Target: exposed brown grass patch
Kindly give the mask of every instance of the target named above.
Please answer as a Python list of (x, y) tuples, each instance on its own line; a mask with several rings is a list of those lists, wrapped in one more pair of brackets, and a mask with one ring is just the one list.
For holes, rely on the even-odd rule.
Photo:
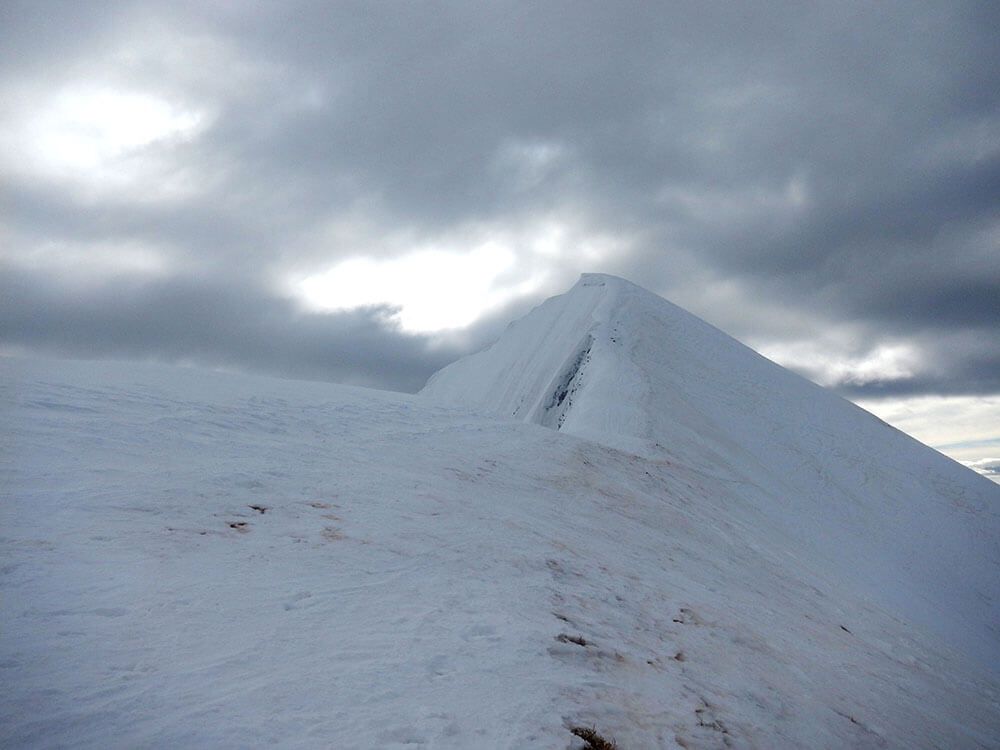
[(609, 740), (600, 735), (594, 727), (572, 726), (569, 731), (587, 743), (586, 750), (619, 750), (618, 746), (614, 740)]

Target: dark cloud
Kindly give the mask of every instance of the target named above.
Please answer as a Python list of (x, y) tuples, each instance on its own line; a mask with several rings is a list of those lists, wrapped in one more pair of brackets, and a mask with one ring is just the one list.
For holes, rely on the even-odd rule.
[(70, 0), (56, 1), (42, 4), (29, 0), (7, 0), (0, 7), (0, 23), (6, 31), (0, 43), (0, 78), (12, 78), (17, 75), (36, 74), (46, 75), (54, 66), (53, 53), (59, 52), (64, 61), (73, 61), (92, 52), (94, 48), (122, 31), (120, 24), (122, 7), (125, 3), (111, 2), (77, 3)]
[[(147, 244), (164, 257), (168, 276), (155, 283), (112, 281), (66, 297), (65, 270), (19, 261), (20, 307), (7, 300), (2, 342), (80, 355), (188, 357), (292, 374), (414, 388), (431, 368), (496, 332), (502, 315), (518, 312), (590, 269), (618, 273), (679, 300), (740, 338), (779, 342), (802, 338), (802, 325), (852, 330), (844, 356), (890, 341), (905, 342), (921, 353), (919, 369), (909, 375), (841, 383), (848, 394), (1000, 393), (1000, 47), (994, 39), (1000, 16), (996, 3), (589, 3), (399, 4), (288, 2), (252, 5), (135, 2), (111, 4), (4, 4), (0, 85), (12, 90), (37, 85), (37, 96), (80, 78), (161, 93), (205, 110), (207, 124), (193, 139), (151, 146), (157, 183), (187, 177), (196, 187), (189, 192), (82, 191), (51, 175), (8, 176), (2, 221), (13, 243), (8, 257), (34, 257), (45, 242)], [(596, 262), (569, 247), (547, 260), (515, 246), (521, 277), (544, 271), (547, 282), (529, 298), (516, 299), (446, 346), (395, 331), (376, 310), (325, 316), (301, 314), (279, 289), (289, 270), (323, 270), (344, 257), (397, 255), (407, 249), (399, 234), (425, 245), (474, 224), (507, 231), (549, 218), (622, 239), (621, 250)], [(700, 293), (710, 283), (736, 290), (724, 297)], [(785, 316), (764, 308), (779, 300)]]
[(856, 399), (871, 399), (916, 396), (931, 393), (941, 395), (988, 395), (1000, 392), (1000, 352), (993, 351), (985, 355), (978, 353), (958, 362), (955, 366), (948, 366), (929, 373), (914, 376), (871, 380), (863, 383), (843, 382), (836, 386), (837, 391), (849, 398)]
[(330, 380), (385, 389), (414, 391), (421, 387), (429, 375), (456, 357), (454, 349), (430, 343), (425, 337), (401, 334), (388, 320), (390, 309), (371, 308), (336, 314), (310, 314), (299, 311), (294, 303), (262, 290), (225, 286), (214, 280), (176, 278), (138, 283), (113, 282), (82, 288), (55, 284), (37, 275), (6, 269), (0, 276), (0, 339), (7, 344), (37, 351), (89, 358), (145, 359), (227, 367), (309, 379)]

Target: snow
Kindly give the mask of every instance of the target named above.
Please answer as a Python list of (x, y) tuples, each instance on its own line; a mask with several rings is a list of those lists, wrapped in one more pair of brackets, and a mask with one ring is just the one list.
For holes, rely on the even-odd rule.
[[(950, 645), (1000, 671), (1000, 492), (995, 485), (824, 389), (776, 365), (701, 320), (638, 286), (612, 276), (585, 274), (568, 294), (551, 299), (514, 324), (490, 349), (454, 363), (435, 375), (421, 393), (439, 402), (461, 404), (485, 413), (537, 423), (647, 457), (654, 462), (697, 469), (717, 481), (739, 486), (732, 513), (748, 519), (757, 515), (803, 542), (860, 593), (882, 600), (895, 614), (937, 631)], [(551, 418), (554, 402), (559, 401), (557, 422)]]
[[(720, 379), (717, 431), (700, 433), (705, 383), (687, 383), (682, 425), (694, 443), (660, 442), (671, 420), (641, 415), (665, 380), (690, 371), (646, 372), (652, 358), (606, 356), (619, 343), (641, 354), (657, 336), (655, 304), (622, 307), (633, 287), (589, 276), (571, 294), (545, 304), (554, 327), (532, 339), (521, 320), (522, 346), (497, 342), (523, 358), (500, 373), (473, 368), (503, 391), (510, 413), (500, 420), (484, 400), (471, 409), (445, 387), (450, 370), (433, 381), (434, 398), (139, 364), (0, 359), (0, 680), (0, 747), (27, 747), (552, 748), (580, 747), (568, 728), (589, 725), (626, 748), (994, 747), (1000, 745), (1000, 687), (982, 627), (992, 604), (969, 605), (970, 591), (991, 592), (996, 571), (975, 535), (954, 537), (971, 522), (995, 540), (995, 497), (880, 423), (831, 400), (812, 413), (800, 386), (783, 384), (794, 417), (828, 416), (822, 435), (800, 447), (801, 470), (782, 452), (771, 469), (762, 452), (811, 433), (807, 423), (796, 433), (767, 407), (773, 382), (736, 417), (728, 359), (717, 362), (711, 377)], [(882, 511), (903, 535), (925, 530), (920, 550), (965, 568), (952, 599), (920, 570), (904, 569), (906, 535), (889, 554), (836, 565), (816, 530), (822, 523), (845, 551), (868, 553), (883, 531), (865, 529)], [(935, 606), (958, 603), (942, 629), (909, 614), (893, 587), (919, 591)], [(726, 349), (681, 316), (677, 325), (708, 364)], [(598, 403), (589, 390), (620, 371), (618, 402)], [(940, 527), (928, 528), (894, 505), (900, 492)], [(755, 414), (762, 420), (758, 446), (735, 442)], [(845, 424), (856, 431), (857, 444), (837, 444)], [(875, 451), (855, 468), (868, 489), (849, 470), (859, 451)], [(820, 499), (848, 507), (840, 515), (816, 507)], [(791, 520), (779, 524), (769, 503), (779, 504)], [(622, 328), (642, 312), (644, 331)], [(745, 364), (745, 382), (765, 377)]]

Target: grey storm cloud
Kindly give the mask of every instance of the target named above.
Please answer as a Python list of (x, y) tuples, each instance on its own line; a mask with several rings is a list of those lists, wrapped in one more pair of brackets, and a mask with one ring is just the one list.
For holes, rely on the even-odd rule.
[(386, 322), (387, 308), (370, 308), (335, 314), (302, 314), (290, 302), (261, 290), (254, 294), (245, 287), (225, 287), (211, 281), (182, 279), (82, 291), (56, 287), (34, 279), (8, 273), (0, 283), (0, 335), (6, 343), (38, 351), (91, 358), (156, 359), (232, 368), (390, 389), (417, 390), (429, 375), (456, 357), (455, 350), (430, 344), (425, 337), (401, 334)]
[[(104, 80), (202, 106), (208, 124), (190, 139), (147, 147), (169, 174), (196, 174), (200, 190), (151, 200), (126, 192), (98, 196), (70, 188), (52, 175), (23, 172), (4, 178), (2, 267), (6, 288), (1, 344), (55, 352), (183, 359), (413, 390), (436, 367), (490, 337), (503, 314), (515, 314), (590, 270), (621, 274), (680, 302), (740, 338), (779, 343), (802, 338), (801, 321), (853, 331), (845, 350), (862, 352), (884, 339), (907, 343), (922, 353), (916, 372), (841, 385), (847, 394), (1000, 393), (1000, 44), (1000, 6), (986, 2), (836, 3), (326, 3), (4, 3), (0, 92), (56, 90), (68, 80)], [(323, 269), (342, 259), (402, 252), (384, 236), (439, 237), (474, 225), (516, 229), (550, 215), (628, 241), (597, 269), (571, 247), (545, 261), (546, 283), (482, 320), (462, 337), (415, 336), (398, 330), (384, 309), (318, 314), (301, 311), (279, 284), (289, 268)], [(59, 280), (74, 271), (37, 260), (39, 246), (54, 242), (149, 246), (166, 260), (165, 277), (140, 282), (117, 273), (79, 287)], [(541, 260), (518, 249), (518, 268), (526, 278)], [(701, 289), (722, 284), (735, 291), (722, 299), (701, 294)], [(0, 118), (20, 117), (14, 97)], [(361, 228), (340, 235), (325, 228), (343, 225)], [(778, 298), (785, 315), (763, 309)]]

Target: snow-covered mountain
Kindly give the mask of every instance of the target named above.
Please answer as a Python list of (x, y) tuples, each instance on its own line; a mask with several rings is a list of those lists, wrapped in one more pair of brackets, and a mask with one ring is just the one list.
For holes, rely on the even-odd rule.
[(612, 277), (588, 276), (514, 325), (491, 349), (445, 368), (420, 396), (155, 366), (0, 359), (0, 678), (0, 747), (581, 748), (570, 729), (589, 726), (624, 748), (980, 748), (1000, 746), (997, 618), (998, 487), (775, 365), (657, 297)]
[(1000, 505), (996, 485), (891, 427), (851, 403), (764, 358), (708, 324), (646, 290), (614, 277), (587, 273), (569, 293), (549, 300), (512, 325), (491, 348), (448, 366), (434, 376), (422, 392), (428, 397), (546, 426), (644, 456), (655, 462), (700, 470), (717, 483), (737, 487), (731, 512), (747, 519), (756, 514), (804, 544), (841, 577), (900, 616), (938, 632), (950, 644), (1000, 671)]

